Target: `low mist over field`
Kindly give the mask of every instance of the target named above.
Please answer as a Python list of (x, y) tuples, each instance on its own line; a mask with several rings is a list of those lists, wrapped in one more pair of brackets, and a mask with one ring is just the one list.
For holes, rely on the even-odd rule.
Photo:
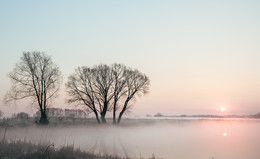
[[(137, 120), (131, 119), (124, 121), (126, 123), (118, 127), (109, 125), (105, 126), (94, 125), (89, 123), (82, 125), (52, 125), (44, 127), (34, 126), (7, 128), (6, 141), (15, 141), (19, 140), (39, 144), (47, 144), (53, 143), (58, 148), (63, 146), (72, 145), (76, 148), (92, 153), (115, 155), (123, 157), (139, 158), (140, 156), (147, 158), (153, 155), (166, 159), (179, 158), (185, 159), (194, 158), (210, 158), (212, 157), (224, 159), (246, 159), (244, 158), (257, 159), (259, 156), (258, 149), (260, 145), (258, 141), (260, 129), (260, 121), (256, 120), (243, 119), (239, 120), (211, 119), (198, 120), (194, 119), (170, 119), (166, 120), (150, 119)], [(3, 138), (4, 129), (2, 127), (0, 139)]]

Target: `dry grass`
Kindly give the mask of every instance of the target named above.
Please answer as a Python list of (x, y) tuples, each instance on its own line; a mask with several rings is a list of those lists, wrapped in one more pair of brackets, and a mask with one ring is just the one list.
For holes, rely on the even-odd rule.
[[(65, 146), (58, 149), (57, 149), (53, 143), (48, 145), (49, 144), (38, 144), (36, 145), (29, 142), (25, 142), (20, 140), (18, 141), (9, 142), (1, 141), (0, 144), (0, 159), (130, 159), (128, 158), (124, 158), (116, 156), (109, 155), (105, 155), (89, 153), (83, 151), (79, 149), (76, 149), (72, 146)], [(157, 159), (153, 154), (151, 158), (148, 159)], [(139, 158), (142, 159), (144, 158)]]
[(37, 145), (31, 144), (33, 143), (28, 143), (21, 141), (10, 142), (6, 142), (2, 141), (1, 143), (0, 141), (0, 158), (3, 159), (122, 159), (119, 157), (115, 156), (105, 155), (93, 154), (82, 151), (80, 149), (76, 149), (75, 150), (73, 146), (65, 146), (59, 149), (55, 148), (54, 144), (44, 145), (39, 144)]

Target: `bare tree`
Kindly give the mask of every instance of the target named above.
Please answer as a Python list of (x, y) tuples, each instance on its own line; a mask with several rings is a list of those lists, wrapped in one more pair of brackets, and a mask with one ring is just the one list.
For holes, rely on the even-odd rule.
[(126, 82), (125, 86), (123, 90), (125, 90), (123, 93), (125, 97), (123, 107), (122, 107), (118, 118), (117, 123), (120, 123), (122, 117), (125, 112), (129, 107), (129, 102), (134, 99), (137, 97), (135, 96), (141, 96), (147, 94), (149, 91), (150, 81), (148, 77), (137, 70), (128, 69), (125, 71), (124, 78), (124, 79)]
[[(70, 97), (68, 101), (70, 103), (75, 103), (78, 105), (86, 105), (89, 111), (94, 113), (96, 117), (97, 122), (100, 123), (106, 123), (106, 119), (105, 118), (106, 114), (109, 109), (110, 108), (109, 103), (113, 96), (111, 92), (112, 84), (111, 71), (108, 65), (99, 65), (93, 68), (89, 68), (84, 66), (76, 69), (74, 74), (73, 74), (68, 78), (68, 82), (66, 83), (67, 91)], [(100, 114), (101, 120), (100, 122), (99, 116)]]
[(20, 62), (16, 64), (16, 66), (13, 71), (9, 73), (9, 77), (12, 82), (12, 86), (10, 90), (5, 97), (5, 102), (15, 101), (20, 99), (29, 98), (33, 99), (33, 102), (36, 102), (39, 109), (41, 113), (41, 116), (39, 122), (42, 124), (47, 124), (48, 120), (46, 112), (46, 108), (48, 107), (50, 103), (52, 98), (56, 96), (60, 85), (62, 76), (58, 66), (53, 63), (51, 57), (42, 52), (23, 52), (23, 55), (21, 57)]
[[(68, 77), (68, 81), (66, 85), (69, 96), (68, 102), (77, 104), (87, 106), (89, 111), (94, 113), (99, 124), (100, 123), (106, 123), (106, 119), (105, 117), (107, 112), (113, 110), (113, 124), (119, 123), (122, 117), (125, 112), (129, 107), (129, 102), (133, 99), (138, 95), (143, 95), (147, 93), (149, 89), (149, 78), (145, 75), (141, 73), (137, 70), (133, 70), (121, 64), (114, 64), (109, 66), (102, 64), (92, 68), (86, 67), (80, 67), (75, 70), (75, 73)], [(119, 116), (117, 121), (116, 119), (116, 111), (121, 109)], [(125, 104), (122, 106), (118, 105), (122, 102)]]
[(125, 66), (121, 64), (113, 64), (111, 67), (112, 71), (113, 81), (113, 99), (114, 97), (113, 104), (113, 123), (116, 124), (116, 112), (118, 109), (117, 105), (121, 97), (125, 95), (127, 89), (125, 89), (126, 84), (127, 80), (126, 76), (127, 76), (126, 66)]
[(105, 118), (107, 111), (110, 111), (110, 101), (112, 100), (113, 96), (112, 86), (113, 82), (111, 67), (107, 66), (109, 65), (100, 64), (100, 65), (94, 67), (93, 69), (94, 81), (93, 80), (95, 96), (97, 101), (100, 108), (100, 112), (101, 118), (102, 123), (106, 123), (106, 119)]
[(94, 113), (97, 121), (99, 123), (101, 123), (99, 116), (100, 110), (98, 110), (96, 104), (97, 102), (96, 93), (94, 90), (95, 85), (94, 84), (94, 79), (93, 74), (94, 70), (90, 68), (86, 67), (80, 67), (74, 70), (76, 71), (71, 75), (68, 77), (68, 81), (66, 84), (67, 91), (69, 96), (68, 102), (71, 103), (75, 103), (78, 105), (88, 106), (87, 107), (88, 109), (87, 110)]

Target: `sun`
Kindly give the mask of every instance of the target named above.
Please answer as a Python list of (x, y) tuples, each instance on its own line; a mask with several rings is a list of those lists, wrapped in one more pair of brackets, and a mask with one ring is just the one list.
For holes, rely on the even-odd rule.
[(222, 106), (220, 110), (223, 112), (225, 111), (225, 108), (223, 107)]

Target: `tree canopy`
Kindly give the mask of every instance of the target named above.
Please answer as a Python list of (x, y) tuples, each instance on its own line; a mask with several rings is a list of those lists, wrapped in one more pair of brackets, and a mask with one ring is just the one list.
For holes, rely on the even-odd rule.
[[(89, 111), (94, 113), (96, 117), (98, 123), (106, 123), (106, 119), (105, 116), (108, 111), (113, 111), (113, 123), (120, 123), (122, 117), (125, 112), (129, 107), (129, 102), (139, 96), (146, 95), (149, 91), (150, 81), (147, 76), (136, 69), (133, 69), (122, 64), (115, 64), (109, 65), (101, 64), (91, 68), (86, 66), (78, 67), (73, 74), (69, 76), (66, 86), (69, 97), (68, 102), (70, 103), (74, 103), (85, 106)], [(119, 111), (118, 117), (116, 120), (116, 112)], [(119, 103), (124, 103), (120, 106)]]
[(19, 64), (18, 62), (12, 72), (8, 75), (12, 82), (12, 86), (9, 92), (6, 94), (5, 99), (6, 102), (9, 102), (27, 98), (31, 98), (33, 102), (37, 103), (38, 108), (40, 109), (41, 113), (40, 123), (48, 123), (48, 121), (46, 113), (46, 109), (51, 101), (52, 98), (56, 96), (60, 85), (62, 76), (59, 67), (55, 64), (53, 62), (50, 56), (47, 55), (43, 52), (23, 52)]

